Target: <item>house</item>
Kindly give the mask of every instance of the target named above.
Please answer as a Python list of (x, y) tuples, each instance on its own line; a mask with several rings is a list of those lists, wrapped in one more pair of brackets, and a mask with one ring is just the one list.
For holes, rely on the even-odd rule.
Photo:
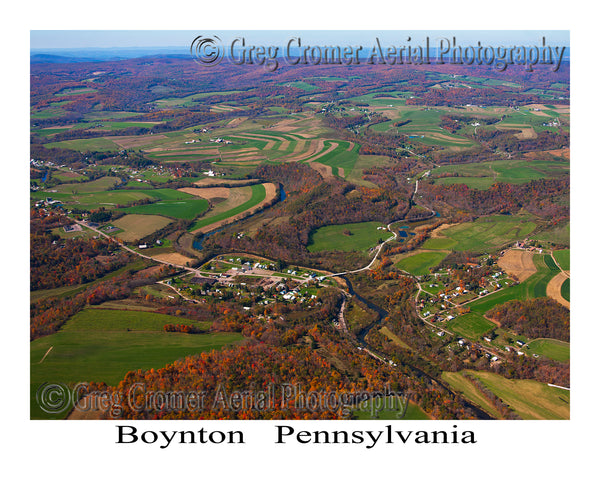
[(148, 248), (148, 245), (146, 244), (139, 244), (138, 247), (140, 249), (144, 249)]

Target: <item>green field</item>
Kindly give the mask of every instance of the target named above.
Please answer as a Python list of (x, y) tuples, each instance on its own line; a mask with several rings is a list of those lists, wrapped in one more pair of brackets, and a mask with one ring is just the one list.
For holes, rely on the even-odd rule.
[(564, 249), (566, 250), (561, 250), (553, 251), (553, 255), (556, 260), (560, 266), (563, 270), (570, 271), (570, 250), (568, 249)]
[(58, 180), (61, 182), (85, 182), (89, 181), (89, 177), (73, 172), (69, 172), (62, 170), (53, 170), (51, 173), (51, 178)]
[(125, 121), (119, 121), (103, 120), (100, 125), (98, 121), (90, 122), (79, 122), (74, 124), (70, 124), (68, 127), (58, 128), (53, 127), (34, 130), (38, 135), (45, 136), (49, 136), (66, 131), (81, 130), (108, 131), (116, 130), (134, 127), (150, 129), (155, 125), (163, 123), (164, 122), (147, 122)]
[(79, 194), (87, 193), (107, 191), (115, 185), (121, 182), (118, 177), (106, 176), (107, 177), (102, 177), (92, 181), (84, 182), (62, 184), (51, 188), (58, 193), (81, 193)]
[(570, 358), (570, 343), (564, 342), (554, 339), (536, 339), (529, 343), (527, 351), (528, 354), (534, 354), (542, 355), (551, 359), (563, 362), (569, 362)]
[(460, 372), (442, 372), (442, 380), (446, 381), (451, 386), (453, 390), (460, 392), (463, 396), (474, 404), (480, 407), (495, 418), (500, 418), (500, 412), (495, 407), (490, 400), (486, 398), (484, 394), (474, 385)]
[(312, 91), (318, 89), (318, 87), (316, 86), (303, 81), (297, 81), (293, 82), (289, 82), (277, 84), (283, 86), (288, 86), (298, 88), (308, 92), (308, 91)]
[(109, 209), (127, 205), (142, 200), (154, 198), (160, 200), (165, 200), (169, 201), (198, 199), (195, 196), (172, 189), (165, 188), (161, 189), (149, 189), (145, 188), (129, 189), (122, 189), (84, 193), (79, 192), (79, 187), (86, 184), (73, 184), (68, 186), (71, 188), (70, 193), (55, 193), (50, 191), (40, 192), (32, 192), (31, 197), (33, 201), (44, 199), (48, 197), (62, 202), (66, 205), (79, 208), (92, 209), (97, 209), (103, 207)]
[(224, 212), (206, 217), (198, 220), (191, 225), (188, 230), (193, 231), (239, 214), (257, 205), (266, 198), (266, 191), (263, 184), (256, 184), (249, 187), (241, 187), (244, 188), (250, 188), (252, 195), (249, 200), (231, 209)]
[(536, 225), (529, 216), (521, 215), (495, 215), (491, 216), (478, 218), (475, 222), (464, 223), (444, 230), (443, 235), (456, 241), (458, 243), (452, 249), (460, 251), (486, 252), (495, 250), (507, 244), (526, 237), (535, 229)]
[(531, 380), (511, 380), (490, 372), (470, 372), (482, 381), (490, 390), (507, 404), (523, 419), (570, 419), (570, 391), (550, 387), (545, 384)]
[(371, 106), (386, 106), (391, 105), (395, 107), (398, 106), (404, 106), (407, 100), (402, 95), (410, 95), (411, 92), (397, 92), (385, 92), (386, 98), (375, 97), (382, 94), (376, 92), (348, 98), (348, 100), (361, 104), (367, 104)]
[(378, 222), (362, 222), (347, 224), (326, 226), (318, 229), (312, 232), (308, 247), (309, 252), (330, 251), (365, 251), (377, 245), (378, 242), (384, 241), (393, 236), (391, 232), (384, 230), (376, 230), (384, 225)]
[(477, 378), (490, 390), (523, 419), (570, 419), (570, 391), (550, 387), (545, 384), (531, 380), (511, 380), (490, 372), (465, 370), (461, 372), (444, 372), (441, 377), (455, 389), (459, 391), (468, 399), (496, 417), (500, 415), (492, 404), (468, 379), (464, 378), (464, 374), (469, 374)]
[(445, 258), (447, 254), (443, 252), (423, 252), (404, 258), (395, 264), (395, 266), (416, 276), (425, 275), (429, 273), (431, 268), (435, 267)]
[(561, 296), (566, 300), (570, 302), (570, 280), (568, 277), (563, 283), (561, 286)]
[(138, 192), (144, 193), (152, 197), (162, 200), (181, 200), (196, 199), (197, 197), (193, 195), (173, 189), (165, 188), (160, 188), (158, 189), (153, 189), (141, 190)]
[(48, 107), (50, 108), (45, 108), (41, 110), (31, 112), (30, 117), (32, 119), (43, 119), (59, 117), (64, 116), (66, 113), (62, 108), (58, 107)]
[(98, 90), (94, 88), (84, 87), (73, 87), (71, 88), (63, 89), (63, 90), (55, 94), (55, 96), (65, 96), (76, 95), (86, 93), (90, 93), (97, 92)]
[(445, 250), (450, 249), (455, 246), (458, 242), (455, 240), (448, 238), (428, 238), (422, 246), (423, 249), (436, 250)]
[[(367, 95), (360, 97), (367, 101), (370, 105), (389, 108), (384, 112), (391, 120), (374, 125), (369, 128), (376, 132), (384, 133), (388, 132), (399, 135), (405, 134), (408, 139), (428, 145), (435, 145), (445, 147), (470, 148), (477, 144), (472, 139), (448, 132), (440, 126), (441, 116), (448, 113), (446, 110), (426, 107), (405, 106), (405, 99), (381, 98), (369, 99)], [(393, 123), (409, 121), (409, 123), (396, 127)]]
[[(471, 164), (449, 165), (437, 168), (432, 171), (435, 179), (435, 183), (447, 185), (452, 184), (466, 184), (469, 188), (482, 189), (488, 189), (493, 183), (500, 182), (518, 184), (542, 178), (565, 176), (569, 174), (569, 162), (530, 160), (500, 160), (502, 161), (487, 162)], [(455, 173), (461, 176), (438, 178), (441, 174)]]
[(143, 115), (143, 113), (137, 112), (115, 111), (94, 111), (86, 113), (83, 117), (85, 121), (90, 121), (108, 120), (115, 119), (120, 119), (133, 117)]
[(152, 197), (139, 190), (113, 190), (111, 191), (90, 193), (86, 194), (74, 194), (43, 192), (32, 192), (31, 197), (34, 201), (48, 197), (60, 201), (66, 205), (89, 210), (96, 209), (100, 207), (104, 207), (108, 209), (127, 205), (133, 202), (150, 198)]
[[(38, 408), (35, 399), (35, 391), (43, 382), (73, 384), (92, 381), (116, 385), (129, 370), (160, 368), (178, 359), (238, 342), (243, 337), (236, 333), (207, 333), (197, 334), (165, 333), (162, 326), (169, 323), (196, 325), (207, 330), (208, 324), (166, 315), (137, 311), (86, 309), (75, 315), (59, 332), (33, 341), (30, 346), (32, 418), (51, 418)], [(40, 362), (50, 347), (52, 351)]]
[(161, 201), (151, 204), (130, 207), (123, 209), (125, 212), (130, 213), (156, 215), (160, 215), (172, 218), (191, 220), (202, 214), (208, 210), (209, 205), (207, 200), (202, 198), (178, 200), (167, 200)]
[(99, 137), (95, 138), (81, 139), (68, 140), (50, 143), (43, 145), (47, 148), (59, 148), (76, 150), (81, 152), (96, 151), (118, 151), (122, 150), (122, 147), (105, 137)]
[[(340, 176), (340, 168), (343, 169), (344, 177), (351, 173), (358, 158), (359, 145), (355, 144), (351, 150), (346, 151), (350, 144), (348, 142), (338, 141), (338, 147), (331, 152), (315, 160), (317, 162), (331, 167), (333, 175)], [(324, 142), (325, 151), (331, 146), (331, 142)]]
[(167, 98), (156, 100), (155, 103), (159, 106), (163, 107), (184, 106), (192, 106), (200, 104), (194, 101), (197, 100), (208, 97), (216, 95), (222, 96), (223, 95), (235, 94), (241, 92), (238, 90), (231, 90), (233, 91), (211, 92), (201, 93), (190, 95), (185, 97), (177, 98)]
[(543, 241), (551, 242), (555, 244), (566, 245), (570, 245), (570, 222), (565, 224), (556, 226), (548, 230), (541, 232), (532, 238)]
[(480, 315), (469, 313), (458, 317), (448, 322), (447, 325), (449, 329), (467, 338), (476, 339), (482, 336), (486, 333), (495, 328), (495, 324), (487, 320)]

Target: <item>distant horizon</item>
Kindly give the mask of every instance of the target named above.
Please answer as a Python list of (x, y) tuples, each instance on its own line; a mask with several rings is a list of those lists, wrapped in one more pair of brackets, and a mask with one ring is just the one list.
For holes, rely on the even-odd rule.
[(391, 45), (405, 45), (410, 35), (412, 44), (417, 44), (427, 37), (434, 39), (439, 37), (450, 38), (455, 35), (461, 43), (474, 44), (478, 41), (495, 46), (507, 46), (541, 42), (541, 38), (545, 37), (548, 44), (570, 47), (570, 31), (566, 30), (399, 30), (339, 30), (335, 31), (315, 30), (192, 30), (171, 31), (161, 30), (156, 31), (146, 30), (128, 31), (123, 30), (30, 30), (30, 51), (39, 50), (69, 50), (100, 49), (104, 50), (119, 49), (171, 49), (188, 47), (197, 35), (220, 36), (225, 45), (235, 38), (242, 36), (254, 43), (280, 45), (284, 43), (290, 38), (300, 36), (308, 42), (322, 44), (334, 42), (344, 44), (371, 44), (377, 36), (381, 41)]

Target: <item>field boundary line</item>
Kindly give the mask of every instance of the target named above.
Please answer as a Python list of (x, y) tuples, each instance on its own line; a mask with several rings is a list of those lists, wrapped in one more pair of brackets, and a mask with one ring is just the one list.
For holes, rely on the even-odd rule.
[(45, 359), (50, 352), (53, 348), (53, 346), (50, 346), (48, 350), (46, 352), (42, 359), (37, 363), (40, 364), (45, 360)]

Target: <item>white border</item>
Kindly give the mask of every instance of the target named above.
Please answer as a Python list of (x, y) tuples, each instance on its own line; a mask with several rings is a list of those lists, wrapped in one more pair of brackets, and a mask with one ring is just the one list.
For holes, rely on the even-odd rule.
[[(5, 183), (11, 187), (3, 193), (3, 210), (6, 216), (2, 250), (9, 258), (2, 275), (5, 321), (9, 330), (2, 349), (7, 377), (2, 383), (4, 423), (2, 434), (11, 451), (4, 459), (25, 474), (37, 474), (45, 478), (99, 477), (149, 474), (148, 479), (189, 473), (198, 476), (289, 478), (326, 478), (350, 473), (355, 478), (382, 474), (395, 477), (413, 474), (430, 478), (463, 478), (474, 475), (485, 478), (563, 478), (577, 471), (598, 471), (592, 463), (597, 450), (595, 439), (595, 402), (599, 397), (596, 377), (593, 371), (597, 332), (592, 285), (598, 275), (594, 232), (586, 222), (595, 223), (594, 215), (597, 172), (597, 147), (592, 142), (598, 138), (597, 91), (591, 89), (596, 59), (594, 12), (578, 10), (574, 2), (525, 2), (521, 1), (483, 2), (413, 2), (388, 4), (350, 1), (333, 5), (315, 1), (265, 4), (232, 2), (209, 4), (205, 2), (145, 2), (125, 3), (121, 1), (86, 2), (74, 1), (22, 3), (16, 17), (5, 11), (8, 29), (2, 32), (5, 60), (3, 71), (3, 122)], [(571, 30), (572, 76), (572, 248), (573, 252), (572, 313), (572, 421), (477, 422), (460, 423), (461, 428), (476, 430), (479, 443), (474, 446), (385, 446), (367, 450), (362, 446), (308, 446), (289, 448), (273, 444), (273, 425), (268, 422), (219, 422), (219, 429), (241, 428), (253, 442), (244, 447), (175, 446), (163, 451), (156, 447), (115, 445), (116, 429), (112, 422), (33, 422), (28, 420), (29, 357), (28, 352), (28, 276), (25, 269), (29, 259), (27, 235), (28, 175), (25, 158), (29, 142), (29, 62), (29, 29), (134, 29), (234, 29), (364, 29), (443, 30), (482, 29)], [(458, 422), (404, 422), (402, 429), (446, 427)], [(162, 422), (151, 426), (165, 430), (191, 428), (189, 422)], [(362, 422), (343, 426), (356, 429), (381, 428), (382, 422)], [(331, 422), (302, 422), (303, 426), (326, 428)], [(343, 425), (337, 421), (332, 426), (338, 429)], [(589, 254), (578, 254), (587, 247)]]

